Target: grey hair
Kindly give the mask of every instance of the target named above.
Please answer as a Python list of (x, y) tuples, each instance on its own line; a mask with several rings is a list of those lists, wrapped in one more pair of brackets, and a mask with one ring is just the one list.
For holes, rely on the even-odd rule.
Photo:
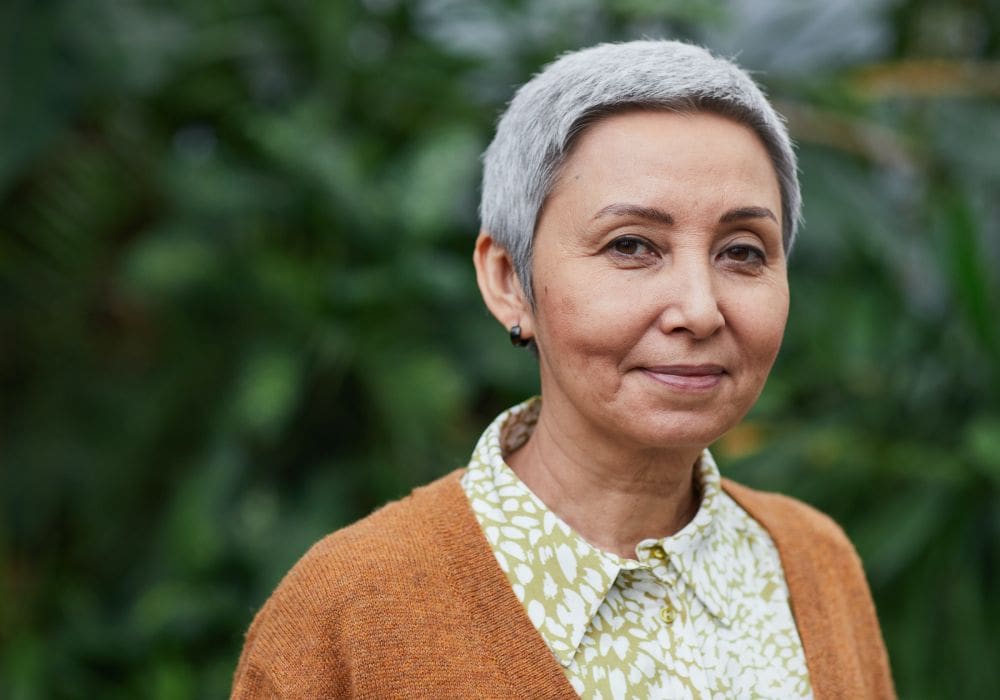
[(508, 251), (528, 301), (534, 304), (531, 269), (534, 232), (542, 208), (555, 183), (576, 139), (588, 126), (607, 115), (635, 109), (661, 109), (679, 112), (711, 112), (750, 127), (761, 139), (775, 167), (782, 201), (782, 233), (785, 250), (790, 251), (800, 222), (801, 199), (795, 154), (783, 118), (774, 110), (754, 80), (735, 63), (714, 56), (701, 47), (669, 40), (645, 40), (622, 43), (608, 43), (565, 54), (551, 63), (518, 90), (498, 122), (496, 133), (483, 157), (484, 167), (480, 215), (483, 229)]

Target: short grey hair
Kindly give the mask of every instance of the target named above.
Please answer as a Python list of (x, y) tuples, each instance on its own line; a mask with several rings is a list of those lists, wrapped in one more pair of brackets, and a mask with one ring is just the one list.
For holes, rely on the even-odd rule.
[(542, 208), (555, 183), (576, 139), (587, 127), (603, 117), (630, 110), (660, 109), (678, 112), (711, 112), (748, 126), (760, 137), (775, 167), (782, 201), (782, 232), (785, 251), (790, 251), (800, 222), (801, 200), (795, 154), (783, 118), (775, 111), (753, 79), (735, 63), (712, 55), (704, 48), (676, 41), (647, 40), (622, 43), (608, 43), (561, 55), (519, 89), (498, 122), (496, 133), (485, 153), (480, 215), (483, 229), (508, 251), (528, 300), (534, 304), (531, 269), (534, 232)]

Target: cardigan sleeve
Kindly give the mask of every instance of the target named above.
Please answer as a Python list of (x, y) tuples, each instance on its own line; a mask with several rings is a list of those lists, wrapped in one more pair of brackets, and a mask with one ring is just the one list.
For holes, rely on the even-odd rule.
[(231, 698), (235, 699), (351, 697), (349, 669), (340, 645), (337, 585), (338, 576), (326, 551), (329, 547), (329, 537), (315, 545), (290, 571), (255, 617), (246, 635), (244, 646), (234, 677)]
[(319, 541), (287, 574), (252, 622), (234, 679), (232, 697), (240, 700), (264, 698), (480, 698), (484, 700), (506, 700), (513, 697), (570, 700), (578, 697), (511, 589), (471, 511), (457, 471)]
[(274, 699), (282, 697), (268, 676), (248, 659), (241, 659), (235, 675), (232, 689), (231, 698), (242, 700)]

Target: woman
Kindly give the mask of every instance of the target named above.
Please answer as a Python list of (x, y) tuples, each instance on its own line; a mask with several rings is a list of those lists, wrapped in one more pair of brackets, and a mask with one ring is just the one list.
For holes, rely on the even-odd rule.
[(750, 78), (732, 63), (677, 42), (648, 41), (595, 47), (562, 57), (520, 89), (502, 118), (485, 157), (481, 230), (473, 257), (484, 302), (518, 345), (531, 345), (538, 358), (542, 396), (505, 412), (484, 432), (467, 469), (453, 473), (318, 543), (289, 573), (251, 625), (235, 679), (233, 697), (561, 697), (893, 697), (893, 685), (873, 605), (857, 556), (836, 524), (801, 503), (723, 481), (706, 447), (741, 420), (758, 396), (778, 351), (788, 311), (786, 257), (795, 235), (800, 205), (794, 153), (782, 122)]

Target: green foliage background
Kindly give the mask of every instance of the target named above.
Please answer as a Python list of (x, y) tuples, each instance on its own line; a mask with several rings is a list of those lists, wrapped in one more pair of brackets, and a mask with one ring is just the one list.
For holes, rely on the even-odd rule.
[(650, 35), (693, 38), (753, 68), (785, 114), (800, 148), (807, 221), (791, 263), (793, 308), (784, 349), (765, 394), (749, 418), (715, 447), (725, 472), (750, 484), (798, 495), (836, 516), (857, 543), (870, 576), (902, 697), (1000, 697), (1000, 206), (1000, 11), (996, 4), (922, 0), (810, 1), (516, 0), (143, 0), (6, 0), (0, 14), (0, 698), (224, 697), (247, 624), (278, 579), (314, 539), (462, 463), (490, 417), (536, 390), (534, 361), (511, 348), (480, 302), (469, 261), (477, 220), (478, 157), (512, 88), (561, 51), (602, 41)]

